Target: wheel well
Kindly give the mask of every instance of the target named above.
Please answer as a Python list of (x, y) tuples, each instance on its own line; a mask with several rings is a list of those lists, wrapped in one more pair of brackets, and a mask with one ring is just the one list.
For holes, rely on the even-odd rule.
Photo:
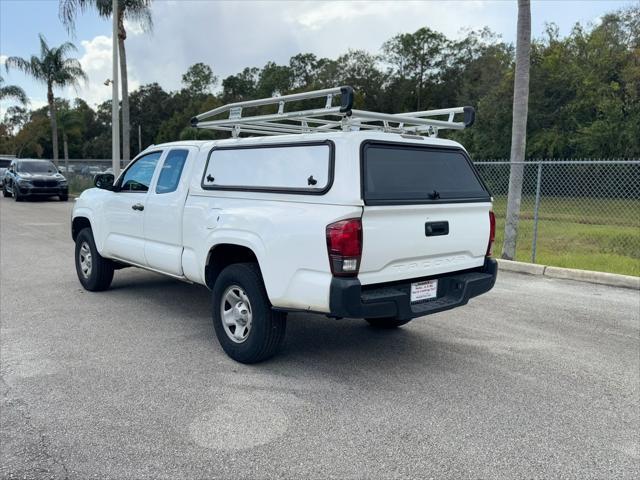
[(90, 220), (85, 217), (77, 217), (73, 219), (72, 226), (72, 239), (75, 241), (79, 232), (85, 228), (91, 228)]
[(243, 246), (232, 244), (218, 244), (210, 250), (205, 273), (206, 283), (209, 288), (213, 288), (216, 279), (222, 270), (229, 265), (236, 263), (258, 263), (257, 257), (251, 249)]

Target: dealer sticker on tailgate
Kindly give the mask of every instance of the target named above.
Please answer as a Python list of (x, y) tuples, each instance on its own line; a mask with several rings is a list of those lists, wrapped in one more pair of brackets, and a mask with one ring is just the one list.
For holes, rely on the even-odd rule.
[(419, 282), (413, 283), (411, 285), (411, 295), (410, 299), (411, 303), (417, 302), (429, 299), (436, 298), (437, 294), (438, 279)]

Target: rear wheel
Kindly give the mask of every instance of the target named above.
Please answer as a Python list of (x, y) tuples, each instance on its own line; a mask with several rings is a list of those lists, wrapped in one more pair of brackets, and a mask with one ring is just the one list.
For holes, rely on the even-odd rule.
[(64, 195), (59, 195), (59, 200), (62, 201), (68, 201), (68, 194), (62, 194)]
[(375, 328), (384, 329), (391, 329), (399, 327), (406, 324), (412, 320), (410, 319), (401, 320), (396, 318), (368, 318), (364, 319), (369, 323), (369, 325)]
[(265, 360), (276, 353), (284, 338), (286, 327), (286, 314), (272, 310), (258, 266), (254, 263), (239, 263), (228, 266), (219, 275), (212, 290), (212, 314), (216, 335), (223, 349), (228, 356), (239, 362), (249, 364)]
[(112, 281), (114, 272), (114, 266), (112, 261), (104, 258), (99, 254), (95, 245), (94, 239), (90, 228), (85, 228), (81, 230), (76, 238), (75, 259), (76, 269), (79, 280), (85, 289), (92, 291), (100, 291), (108, 289)]

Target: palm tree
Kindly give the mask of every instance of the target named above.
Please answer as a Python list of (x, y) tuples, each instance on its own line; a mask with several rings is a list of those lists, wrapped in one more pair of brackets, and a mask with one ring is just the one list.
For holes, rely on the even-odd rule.
[(12, 85), (8, 85), (4, 86), (4, 80), (2, 76), (0, 76), (0, 100), (9, 100), (11, 99), (16, 101), (25, 107), (29, 102), (28, 98), (25, 92), (21, 87)]
[(63, 144), (63, 151), (65, 163), (65, 171), (68, 172), (69, 168), (68, 162), (69, 158), (68, 145), (68, 134), (71, 133), (79, 132), (83, 124), (81, 115), (75, 110), (64, 108), (58, 111), (58, 122), (62, 134)]
[(530, 0), (518, 0), (517, 39), (513, 105), (512, 136), (510, 159), (511, 165), (510, 172), (508, 198), (502, 258), (514, 260), (516, 252), (516, 244), (520, 211), (526, 144), (526, 133), (528, 106), (531, 35), (531, 23)]
[[(122, 157), (126, 165), (130, 157), (130, 118), (129, 107), (128, 78), (126, 58), (125, 42), (127, 35), (123, 20), (134, 21), (141, 25), (144, 30), (150, 31), (153, 25), (150, 8), (151, 0), (118, 0), (118, 44), (120, 68), (122, 97)], [(111, 18), (113, 6), (113, 0), (59, 0), (59, 17), (69, 30), (75, 29), (75, 19), (78, 11), (83, 12), (91, 7), (96, 9), (100, 17)]]
[(58, 164), (58, 145), (57, 122), (54, 88), (61, 88), (69, 86), (77, 86), (80, 79), (88, 80), (77, 59), (68, 57), (69, 52), (76, 51), (74, 43), (66, 42), (57, 47), (49, 47), (44, 36), (40, 33), (40, 57), (34, 55), (29, 59), (18, 57), (9, 57), (6, 61), (6, 69), (15, 68), (47, 85), (47, 97), (52, 134), (53, 154), (54, 163)]

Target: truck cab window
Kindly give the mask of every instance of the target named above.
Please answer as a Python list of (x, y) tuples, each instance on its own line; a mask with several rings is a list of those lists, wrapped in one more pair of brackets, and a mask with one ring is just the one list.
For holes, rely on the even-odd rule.
[(159, 194), (174, 192), (177, 188), (179, 183), (186, 159), (190, 151), (181, 149), (174, 149), (169, 152), (163, 163), (160, 173), (156, 188), (156, 193)]
[(148, 191), (156, 166), (163, 152), (153, 152), (138, 159), (128, 168), (123, 177), (121, 183), (120, 191), (131, 192), (144, 192)]

